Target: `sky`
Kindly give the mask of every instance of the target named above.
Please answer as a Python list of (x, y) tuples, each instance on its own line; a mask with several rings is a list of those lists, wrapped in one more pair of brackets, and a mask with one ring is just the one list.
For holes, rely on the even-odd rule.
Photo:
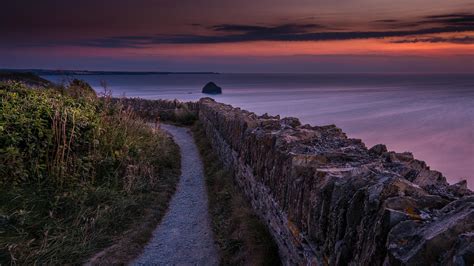
[(229, 1), (225, 0), (131, 0), (84, 0), (80, 1), (62, 0), (24, 0), (2, 2), (2, 14), (0, 18), (0, 68), (30, 68), (143, 71), (205, 71), (228, 72), (467, 72), (474, 73), (474, 1), (467, 0), (252, 0)]

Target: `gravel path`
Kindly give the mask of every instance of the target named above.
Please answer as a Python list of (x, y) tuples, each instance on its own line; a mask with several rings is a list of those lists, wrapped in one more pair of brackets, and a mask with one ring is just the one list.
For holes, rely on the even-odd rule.
[(167, 125), (162, 125), (162, 128), (169, 132), (174, 138), (175, 142), (179, 145), (181, 152), (181, 169), (182, 173), (177, 188), (177, 190), (170, 203), (169, 210), (153, 233), (152, 238), (144, 249), (142, 254), (131, 265), (218, 265), (219, 260), (217, 251), (213, 239), (208, 212), (207, 197), (202, 165), (198, 150), (188, 129)]

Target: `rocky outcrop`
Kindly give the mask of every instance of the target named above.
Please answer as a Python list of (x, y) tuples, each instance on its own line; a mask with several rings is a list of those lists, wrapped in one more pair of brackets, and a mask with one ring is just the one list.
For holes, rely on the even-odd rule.
[(218, 86), (213, 82), (209, 82), (203, 87), (202, 92), (202, 93), (209, 94), (221, 94), (222, 92), (222, 88)]
[(205, 98), (199, 101), (199, 119), (216, 152), (228, 168), (233, 170), (236, 182), (247, 196), (256, 212), (268, 226), (279, 247), (281, 255), (287, 264), (342, 265), (350, 264), (361, 265), (473, 265), (474, 195), (463, 182), (450, 186), (442, 174), (432, 170), (422, 161), (415, 159), (411, 153), (397, 153), (388, 151), (383, 144), (367, 149), (361, 140), (348, 138), (337, 126), (319, 126), (301, 125), (298, 119), (266, 115), (262, 116)]

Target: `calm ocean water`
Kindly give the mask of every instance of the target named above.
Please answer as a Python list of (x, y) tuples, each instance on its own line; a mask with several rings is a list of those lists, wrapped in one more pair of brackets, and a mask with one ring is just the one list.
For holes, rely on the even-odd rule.
[[(413, 152), (416, 158), (426, 161), (431, 168), (442, 172), (451, 183), (468, 178), (469, 187), (474, 189), (474, 75), (470, 74), (245, 74), (185, 75), (161, 75), (79, 76), (99, 91), (103, 91), (100, 81), (105, 81), (115, 95), (156, 99), (196, 100), (206, 96), (200, 93), (202, 86), (209, 81), (213, 81), (223, 88), (223, 95), (213, 96), (217, 101), (231, 104), (260, 114), (267, 113), (298, 117), (304, 123), (315, 125), (335, 124), (346, 132), (349, 137), (362, 139), (370, 149), (373, 144), (384, 143), (391, 150), (400, 152), (407, 151)], [(45, 76), (45, 78), (55, 81), (65, 80), (60, 76)]]

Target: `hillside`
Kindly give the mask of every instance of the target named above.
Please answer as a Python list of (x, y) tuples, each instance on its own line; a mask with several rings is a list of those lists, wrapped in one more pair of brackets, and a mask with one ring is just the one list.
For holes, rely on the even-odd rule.
[(14, 81), (23, 83), (31, 87), (53, 87), (54, 85), (53, 83), (47, 80), (42, 78), (35, 74), (31, 72), (18, 72), (4, 71), (0, 71), (0, 82)]

